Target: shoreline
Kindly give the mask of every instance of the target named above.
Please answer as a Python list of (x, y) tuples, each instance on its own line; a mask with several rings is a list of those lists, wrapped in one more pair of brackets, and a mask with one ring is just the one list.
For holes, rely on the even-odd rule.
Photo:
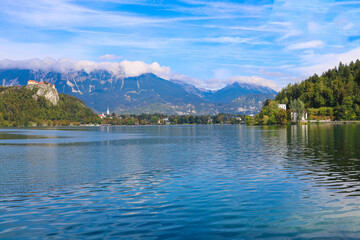
[(337, 121), (325, 120), (303, 120), (305, 121), (301, 121), (300, 124), (310, 123), (311, 124), (327, 124), (325, 123), (332, 124), (360, 124), (360, 120), (341, 120)]
[(0, 128), (31, 128), (58, 127), (102, 127), (123, 126), (128, 126), (132, 127), (141, 126), (193, 126), (202, 125), (206, 126), (221, 125), (236, 125), (257, 126), (281, 126), (302, 125), (313, 125), (322, 124), (343, 125), (356, 124), (360, 124), (360, 120), (344, 120), (338, 121), (322, 120), (316, 121), (318, 120), (309, 120), (307, 121), (303, 120), (298, 123), (294, 123), (283, 125), (278, 124), (264, 125), (259, 124), (251, 125), (247, 125), (246, 123), (234, 124), (180, 124), (149, 124), (143, 125), (139, 124), (129, 125), (122, 125), (100, 124), (82, 124), (78, 125), (58, 126), (22, 126), (14, 127), (0, 126)]

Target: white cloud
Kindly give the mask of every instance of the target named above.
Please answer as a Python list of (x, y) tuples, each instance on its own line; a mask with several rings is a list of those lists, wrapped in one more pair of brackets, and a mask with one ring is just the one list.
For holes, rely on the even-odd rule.
[(27, 1), (22, 0), (18, 1), (5, 1), (5, 3), (0, 3), (0, 7), (2, 8), (2, 12), (8, 15), (12, 18), (12, 21), (21, 21), (24, 23), (32, 26), (58, 28), (67, 28), (91, 25), (94, 26), (117, 26), (142, 24), (159, 22), (159, 19), (155, 19), (135, 16), (127, 13), (121, 12), (117, 14), (110, 12), (95, 10), (77, 5), (65, 0), (55, 1), (42, 0), (36, 1)]
[(230, 73), (225, 69), (218, 69), (214, 70), (215, 78), (204, 80), (203, 81), (180, 74), (172, 73), (170, 67), (165, 66), (161, 66), (156, 61), (150, 64), (140, 61), (130, 61), (126, 60), (119, 62), (97, 62), (84, 60), (78, 61), (66, 58), (61, 58), (57, 60), (50, 58), (44, 58), (43, 60), (36, 58), (32, 59), (24, 60), (13, 60), (5, 59), (0, 61), (0, 69), (26, 69), (50, 71), (65, 73), (82, 70), (88, 73), (97, 70), (105, 70), (119, 77), (135, 77), (147, 73), (152, 73), (164, 79), (169, 80), (171, 79), (178, 80), (194, 85), (201, 88), (212, 89), (219, 89), (229, 84), (236, 82), (265, 86), (276, 90), (280, 89), (273, 81), (256, 76), (235, 76), (231, 77)]
[(195, 79), (183, 77), (181, 80), (194, 85), (200, 88), (215, 90), (225, 87), (227, 85), (232, 84), (235, 82), (243, 83), (268, 87), (277, 91), (281, 89), (276, 83), (271, 80), (267, 79), (257, 76), (232, 76), (234, 77), (222, 78), (221, 79), (217, 78), (209, 79), (201, 81)]
[(99, 60), (113, 60), (118, 59), (123, 57), (115, 55), (110, 54), (106, 54), (104, 55), (99, 57)]
[[(218, 89), (235, 82), (250, 84), (258, 85), (271, 88), (277, 90), (280, 88), (271, 80), (267, 79), (257, 76), (233, 76), (233, 75), (228, 69), (220, 68), (218, 69), (213, 70), (214, 76), (214, 78), (204, 82), (204, 88), (214, 89)], [(262, 73), (261, 70), (260, 73)]]
[[(269, 44), (269, 42), (261, 40), (262, 41), (257, 40), (253, 38), (245, 38), (237, 37), (225, 36), (221, 36), (223, 37), (219, 37), (203, 38), (195, 39), (192, 41), (205, 42), (219, 43), (228, 44), (238, 44), (243, 43), (257, 45)], [(191, 39), (185, 39), (184, 40), (188, 41)]]
[(303, 34), (303, 32), (294, 28), (295, 29), (292, 29), (290, 30), (277, 40), (282, 41), (283, 41), (287, 39), (292, 37), (299, 36), (302, 34)]
[(223, 14), (227, 15), (240, 16), (243, 14), (253, 17), (260, 17), (262, 12), (270, 8), (270, 5), (257, 5), (237, 3), (221, 1), (207, 1), (199, 0), (201, 1), (193, 0), (184, 0), (180, 1), (193, 6), (190, 7), (178, 6), (174, 7), (174, 11), (197, 14), (212, 16), (223, 15)]
[(287, 47), (287, 49), (294, 50), (306, 49), (317, 48), (322, 46), (325, 44), (321, 41), (316, 40), (312, 41), (304, 42), (293, 44)]
[(171, 75), (170, 72), (170, 68), (165, 66), (161, 66), (156, 62), (149, 64), (145, 63), (141, 61), (129, 61), (125, 60), (121, 62), (96, 62), (83, 60), (81, 61), (76, 61), (66, 58), (62, 58), (57, 60), (50, 58), (46, 58), (42, 60), (35, 58), (36, 59), (22, 60), (11, 60), (7, 59), (0, 61), (0, 68), (5, 69), (17, 68), (50, 71), (65, 72), (78, 71), (83, 70), (88, 73), (89, 73), (95, 70), (105, 70), (109, 72), (118, 76), (125, 77), (133, 77), (138, 76), (145, 73), (153, 73), (160, 77), (165, 79), (169, 79)]
[(347, 23), (349, 24), (344, 25), (344, 27), (343, 27), (345, 31), (352, 29), (352, 28), (356, 26), (352, 23)]
[(157, 62), (155, 62), (151, 64), (147, 64), (143, 62), (139, 61), (128, 61), (126, 60), (119, 63), (123, 72), (124, 72), (125, 76), (138, 76), (144, 73), (153, 73), (158, 76), (168, 80), (170, 77), (170, 67), (164, 67), (160, 66)]
[[(129, 27), (149, 25), (158, 25), (176, 22), (204, 20), (219, 19), (230, 19), (231, 17), (226, 14), (214, 16), (210, 14), (203, 16), (186, 16), (166, 18), (151, 16), (153, 17), (148, 17), (141, 14), (136, 14), (129, 12), (119, 10), (117, 11), (107, 11), (95, 9), (79, 5), (67, 0), (59, 0), (55, 1), (43, 0), (32, 1), (22, 0), (16, 1), (0, 1), (0, 12), (5, 15), (8, 16), (9, 20), (16, 24), (22, 23), (21, 24), (33, 27), (37, 27), (71, 31), (75, 31), (82, 27)], [(179, 9), (175, 8), (174, 11)]]
[(244, 43), (249, 41), (250, 40), (246, 38), (234, 37), (229, 37), (223, 36), (225, 37), (208, 38), (204, 38), (203, 41), (219, 43)]
[(253, 84), (271, 88), (277, 90), (279, 90), (279, 88), (276, 83), (271, 80), (259, 77), (260, 76), (236, 76), (229, 79), (229, 81), (230, 81), (242, 83)]
[(346, 52), (335, 54), (318, 54), (312, 53), (305, 56), (303, 60), (306, 62), (306, 66), (298, 68), (296, 69), (299, 71), (303, 74), (308, 76), (313, 74), (316, 73), (319, 75), (326, 71), (339, 65), (339, 61), (345, 64), (349, 64), (351, 61), (355, 61), (360, 58), (360, 47), (358, 47), (353, 49)]

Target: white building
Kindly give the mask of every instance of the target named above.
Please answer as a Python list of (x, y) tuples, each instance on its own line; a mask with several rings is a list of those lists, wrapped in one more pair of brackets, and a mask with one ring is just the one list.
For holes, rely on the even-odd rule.
[(278, 108), (283, 109), (286, 111), (287, 109), (286, 108), (286, 104), (278, 104)]
[(164, 124), (169, 125), (170, 123), (169, 118), (164, 118), (162, 119), (164, 123)]
[(38, 82), (34, 80), (28, 80), (27, 85), (42, 85), (44, 84), (53, 88), (53, 89), (57, 89), (55, 87), (55, 84), (49, 84), (51, 83), (40, 81), (42, 82)]
[(34, 80), (29, 80), (27, 84), (30, 85), (34, 85), (38, 84), (38, 82)]
[[(308, 113), (305, 111), (302, 116), (301, 115), (300, 121), (306, 121), (308, 117)], [(291, 117), (292, 121), (295, 121), (293, 122), (297, 121), (297, 113), (295, 112), (291, 112)]]

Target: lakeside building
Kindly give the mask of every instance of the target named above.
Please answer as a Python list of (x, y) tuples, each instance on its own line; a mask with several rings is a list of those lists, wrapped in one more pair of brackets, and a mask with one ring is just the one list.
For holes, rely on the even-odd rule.
[(46, 85), (52, 87), (53, 89), (57, 89), (55, 87), (55, 84), (51, 84), (47, 82), (43, 82), (43, 81), (38, 82), (34, 80), (29, 80), (27, 83), (27, 85)]
[(163, 118), (162, 120), (164, 124), (169, 125), (170, 125), (170, 121), (169, 118)]
[[(308, 113), (305, 111), (302, 115), (300, 119), (300, 121), (306, 121), (308, 117)], [(297, 120), (297, 113), (292, 111), (291, 114), (291, 118), (293, 122), (296, 122)]]
[(103, 113), (98, 115), (101, 119), (102, 119), (106, 117), (107, 116)]
[[(293, 122), (297, 121), (297, 113), (293, 111), (290, 108), (291, 112), (291, 119)], [(308, 114), (305, 110), (302, 116), (301, 115), (300, 121), (306, 121), (308, 117)], [(278, 104), (278, 108), (283, 109), (286, 111), (287, 109), (286, 104)]]
[[(104, 113), (99, 114), (98, 116), (102, 119), (107, 118), (105, 117), (109, 117), (111, 119), (114, 117), (112, 116), (118, 117), (119, 119), (119, 115), (113, 115), (113, 116), (109, 114), (111, 113), (110, 112), (109, 107), (107, 107), (106, 114)], [(114, 114), (113, 112), (112, 114)]]
[(286, 111), (287, 110), (286, 105), (287, 104), (278, 104), (278, 108), (283, 109)]

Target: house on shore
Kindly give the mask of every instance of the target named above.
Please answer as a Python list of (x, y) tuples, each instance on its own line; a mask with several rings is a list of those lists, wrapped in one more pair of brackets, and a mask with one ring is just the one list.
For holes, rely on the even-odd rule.
[(165, 125), (170, 125), (170, 121), (169, 118), (163, 118), (162, 121)]
[[(293, 111), (290, 108), (291, 114), (291, 120), (294, 122), (298, 121), (297, 120), (297, 113)], [(306, 121), (308, 117), (308, 114), (305, 110), (302, 116), (301, 115), (300, 121)], [(286, 104), (278, 104), (278, 108), (282, 109), (286, 111), (287, 109)]]
[[(305, 110), (300, 119), (300, 121), (306, 121), (308, 117), (308, 114)], [(291, 114), (291, 118), (293, 122), (296, 122), (297, 120), (297, 113), (292, 111)]]
[(278, 104), (278, 108), (282, 109), (286, 111), (287, 109), (286, 104)]

